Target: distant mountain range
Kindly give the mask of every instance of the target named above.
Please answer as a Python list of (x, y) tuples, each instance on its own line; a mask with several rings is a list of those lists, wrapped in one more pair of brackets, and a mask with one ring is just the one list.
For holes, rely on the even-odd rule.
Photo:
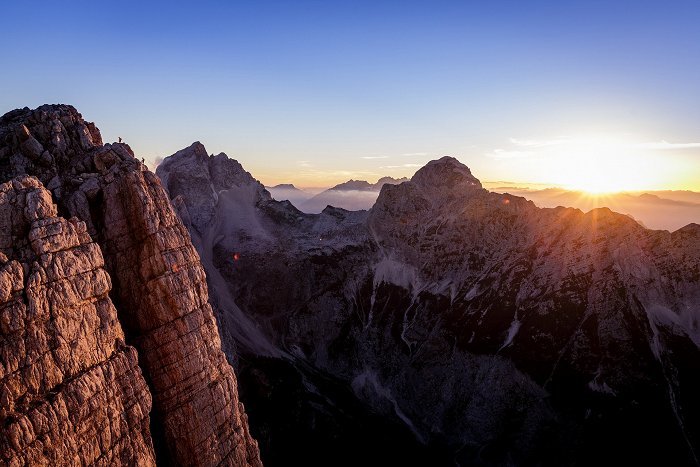
[(606, 207), (618, 212), (628, 214), (648, 228), (674, 231), (692, 222), (700, 223), (700, 193), (689, 191), (674, 191), (670, 190), (641, 192), (628, 192), (593, 196), (589, 194), (557, 188), (550, 188), (539, 190), (532, 190), (515, 187), (504, 186), (491, 189), (496, 192), (507, 193), (528, 198), (541, 207), (555, 207), (560, 206), (573, 207), (586, 211), (597, 208)]
[(275, 200), (288, 200), (303, 212), (310, 213), (319, 213), (328, 206), (337, 207), (350, 210), (365, 210), (370, 208), (374, 203), (382, 187), (386, 184), (398, 184), (409, 180), (405, 177), (397, 179), (388, 176), (380, 178), (374, 185), (364, 180), (350, 180), (335, 186), (315, 195), (309, 193), (299, 189), (291, 184), (282, 184), (267, 188)]
[(292, 184), (280, 184), (278, 185), (266, 187), (274, 199), (281, 201), (286, 200), (290, 201), (293, 204), (298, 207), (302, 206), (302, 204), (314, 196), (314, 194), (298, 188)]
[[(673, 231), (691, 222), (700, 223), (700, 193), (686, 190), (664, 190), (616, 193), (597, 196), (559, 188), (532, 189), (504, 184), (497, 185), (492, 182), (494, 192), (511, 194), (528, 198), (540, 207), (572, 207), (587, 211), (597, 208), (607, 207), (615, 211), (629, 215), (648, 228)], [(319, 213), (328, 205), (350, 210), (369, 209), (374, 204), (381, 188), (385, 183), (394, 184), (405, 182), (406, 178), (396, 179), (389, 177), (384, 177), (374, 184), (363, 181), (352, 180), (335, 186), (316, 195), (297, 188), (291, 184), (283, 184), (267, 188), (275, 200), (288, 200), (296, 207), (305, 213)]]

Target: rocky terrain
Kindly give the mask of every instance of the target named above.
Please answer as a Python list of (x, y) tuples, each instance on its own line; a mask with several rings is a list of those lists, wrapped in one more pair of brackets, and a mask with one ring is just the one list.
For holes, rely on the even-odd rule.
[(287, 201), (278, 201), (236, 161), (223, 154), (211, 156), (199, 142), (165, 159), (154, 176), (124, 143), (103, 144), (99, 130), (68, 105), (12, 110), (0, 120), (0, 465), (261, 465), (261, 455), (268, 465), (584, 465), (597, 464), (698, 465), (700, 427), (700, 226), (692, 223), (672, 232), (646, 229), (629, 217), (605, 209), (539, 208), (525, 198), (486, 191), (466, 166), (450, 156), (431, 162), (402, 184), (385, 184), (370, 211), (351, 211), (329, 206), (317, 214), (306, 214)]
[(3, 464), (196, 465), (261, 465), (257, 444), (249, 434), (246, 415), (238, 398), (236, 378), (223, 353), (208, 294), (204, 271), (188, 234), (174, 212), (158, 178), (139, 162), (127, 144), (103, 144), (99, 130), (68, 105), (45, 105), (34, 110), (18, 109), (0, 117), (0, 265), (0, 347), (1, 459)]
[[(288, 202), (277, 202), (239, 164), (223, 155), (209, 156), (201, 145), (194, 145), (165, 160), (157, 171), (191, 233), (204, 263), (222, 329), (229, 357), (239, 355), (241, 394), (251, 415), (251, 428), (269, 465), (297, 461), (316, 465), (365, 463), (381, 465), (382, 459), (363, 458), (356, 446), (369, 446), (381, 436), (381, 451), (409, 465), (540, 465), (640, 464), (697, 465), (700, 445), (700, 377), (700, 226), (692, 223), (672, 233), (646, 229), (628, 217), (603, 208), (585, 212), (570, 208), (540, 209), (522, 197), (487, 192), (464, 164), (449, 156), (427, 164), (409, 182), (384, 186), (372, 210), (355, 212), (329, 207), (319, 214), (304, 214)], [(215, 180), (222, 165), (230, 168), (226, 180)], [(328, 442), (334, 449), (318, 448)]]
[(34, 177), (19, 177), (0, 186), (1, 262), (0, 282), (2, 318), (1, 416), (2, 420), (1, 462), (6, 465), (71, 464), (125, 464), (154, 465), (155, 457), (151, 440), (148, 415), (151, 409), (151, 396), (138, 364), (135, 348), (124, 345), (124, 335), (114, 306), (108, 295), (112, 285), (99, 247), (87, 233), (85, 223), (74, 218), (70, 222), (59, 216), (49, 193)]

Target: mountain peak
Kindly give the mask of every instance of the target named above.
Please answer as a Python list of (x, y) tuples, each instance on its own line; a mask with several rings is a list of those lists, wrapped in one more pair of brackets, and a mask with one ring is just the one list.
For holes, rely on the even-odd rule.
[(185, 209), (180, 211), (181, 217), (188, 219), (192, 225), (201, 230), (210, 220), (215, 212), (220, 192), (234, 188), (250, 187), (258, 200), (267, 200), (271, 197), (261, 184), (246, 171), (239, 162), (224, 153), (210, 156), (202, 143), (197, 141), (189, 146), (165, 158), (157, 168), (156, 173), (172, 199), (182, 195)]
[[(81, 114), (72, 106), (63, 104), (47, 104), (34, 109), (24, 108), (13, 110), (0, 117), (0, 158), (6, 158), (4, 163), (0, 165), (0, 177), (4, 180), (29, 173), (38, 177), (42, 183), (46, 184), (57, 175), (67, 173), (69, 177), (75, 174), (74, 170), (90, 168), (94, 170), (92, 157), (86, 156), (87, 152), (103, 147), (102, 135), (93, 123), (85, 121)], [(119, 150), (130, 152), (126, 145), (122, 145)]]
[(410, 180), (420, 187), (429, 189), (444, 188), (451, 190), (459, 188), (465, 189), (481, 189), (482, 185), (478, 179), (472, 175), (470, 169), (455, 158), (450, 156), (444, 156), (442, 158), (428, 162), (425, 166), (418, 170)]
[(348, 181), (334, 186), (329, 190), (344, 191), (348, 191), (359, 190), (364, 191), (373, 189), (373, 185), (368, 182), (364, 180), (356, 180), (352, 179)]
[(194, 158), (204, 161), (204, 160), (208, 159), (209, 155), (204, 145), (199, 141), (195, 141), (189, 146), (178, 151), (171, 156), (173, 159)]
[(390, 176), (386, 176), (380, 178), (375, 185), (379, 188), (385, 184), (389, 183), (390, 184), (399, 184), (403, 182), (410, 180), (406, 177), (402, 177), (397, 179)]
[(364, 180), (356, 180), (352, 179), (346, 182), (336, 185), (328, 190), (332, 191), (379, 191), (384, 184), (398, 184), (409, 180), (405, 177), (398, 179), (388, 176), (380, 178), (374, 185)]
[(385, 230), (385, 226), (393, 224), (397, 216), (402, 224), (410, 217), (414, 217), (419, 222), (423, 222), (422, 215), (417, 215), (438, 206), (442, 209), (452, 209), (447, 206), (456, 201), (461, 203), (467, 198), (479, 197), (487, 193), (478, 179), (473, 176), (469, 168), (453, 157), (445, 156), (437, 160), (432, 160), (416, 172), (409, 182), (394, 185), (386, 184), (382, 188), (370, 215), (370, 224), (376, 233), (380, 233)]

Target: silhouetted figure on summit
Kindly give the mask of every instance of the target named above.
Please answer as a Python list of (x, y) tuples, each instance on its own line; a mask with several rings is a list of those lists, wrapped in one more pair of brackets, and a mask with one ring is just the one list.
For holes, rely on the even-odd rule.
[(121, 143), (122, 143), (122, 138), (120, 137), (118, 137), (118, 142)]

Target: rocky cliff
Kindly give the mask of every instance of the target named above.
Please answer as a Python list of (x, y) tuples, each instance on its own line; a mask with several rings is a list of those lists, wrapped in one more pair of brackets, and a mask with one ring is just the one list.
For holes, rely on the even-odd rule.
[(155, 461), (148, 416), (151, 409), (151, 396), (140, 370), (135, 349), (124, 344), (124, 337), (115, 308), (108, 294), (112, 285), (99, 247), (87, 233), (85, 223), (74, 218), (69, 221), (57, 216), (57, 209), (49, 193), (36, 178), (23, 176), (0, 185), (0, 308), (2, 313), (0, 351), (2, 362), (0, 369), (0, 461), (6, 465), (72, 464), (77, 465), (153, 465)]
[[(641, 463), (696, 465), (700, 439), (700, 407), (695, 396), (700, 389), (700, 226), (692, 224), (674, 232), (648, 230), (627, 217), (601, 208), (586, 213), (568, 208), (540, 209), (522, 197), (487, 192), (464, 164), (450, 157), (431, 162), (403, 184), (385, 185), (370, 212), (351, 212), (329, 207), (317, 215), (302, 214), (289, 203), (240, 195), (260, 191), (253, 177), (237, 181), (205, 202), (216, 213), (208, 225), (199, 224), (198, 233), (212, 241), (198, 244), (210, 277), (216, 275), (228, 285), (217, 289), (257, 333), (256, 342), (265, 341), (268, 357), (241, 371), (243, 397), (254, 418), (252, 427), (273, 464), (295, 459), (317, 464), (362, 462), (381, 465), (382, 459), (365, 459), (353, 453), (353, 446), (372, 443), (368, 421), (381, 428), (385, 450), (413, 453), (400, 461), (412, 465), (575, 465)], [(330, 438), (335, 429), (334, 450), (315, 450), (316, 458), (294, 458), (299, 447)], [(283, 426), (263, 404), (274, 404), (297, 415), (292, 427)], [(241, 337), (239, 350), (251, 362), (260, 350)], [(167, 173), (165, 164), (159, 176), (188, 185), (186, 173)], [(281, 443), (282, 432), (306, 434), (291, 447)], [(177, 201), (195, 212), (199, 202), (181, 191)], [(297, 393), (295, 402), (282, 396), (282, 386)], [(224, 229), (219, 219), (236, 218), (246, 213)], [(194, 163), (193, 155), (179, 154)], [(336, 423), (326, 423), (330, 412)], [(362, 414), (379, 414), (378, 420)]]
[[(31, 185), (38, 194), (27, 198), (28, 209), (13, 210), (6, 227), (14, 234), (7, 247), (18, 260), (40, 271), (23, 270), (10, 261), (9, 297), (28, 297), (33, 283), (44, 284), (44, 306), (50, 309), (49, 318), (24, 320), (46, 326), (45, 332), (33, 331), (37, 342), (47, 342), (42, 353), (23, 344), (28, 334), (22, 331), (22, 309), (34, 310), (33, 305), (4, 307), (3, 319), (16, 324), (3, 328), (3, 388), (10, 388), (3, 410), (35, 410), (33, 402), (19, 406), (12, 401), (23, 396), (22, 385), (30, 385), (28, 401), (45, 399), (62, 401), (74, 396), (74, 404), (61, 404), (59, 414), (77, 420), (89, 420), (62, 436), (44, 436), (44, 450), (35, 450), (30, 434), (23, 435), (24, 443), (15, 444), (7, 460), (11, 463), (31, 455), (36, 461), (51, 462), (52, 452), (72, 446), (105, 453), (102, 458), (98, 452), (96, 461), (110, 463), (106, 458), (127, 463), (156, 461), (186, 465), (260, 465), (257, 445), (248, 432), (246, 416), (238, 398), (236, 378), (224, 355), (210, 305), (204, 271), (186, 230), (176, 216), (157, 177), (138, 161), (126, 144), (102, 144), (100, 132), (71, 106), (54, 105), (13, 111), (0, 118), (0, 181), (15, 180), (9, 186)], [(49, 245), (57, 251), (75, 246), (91, 253), (75, 254), (66, 268), (40, 249), (41, 227), (48, 231)], [(57, 214), (44, 206), (56, 202), (58, 214), (71, 221), (35, 221), (22, 231), (17, 231), (21, 215), (30, 220), (39, 198), (39, 218)], [(132, 448), (111, 448), (110, 437), (104, 435), (100, 421), (119, 416), (120, 411), (127, 413), (111, 443)], [(69, 321), (79, 309), (95, 302), (99, 319), (76, 324)], [(41, 433), (52, 433), (61, 428), (61, 418), (48, 416), (40, 420)], [(61, 344), (73, 350), (65, 371), (51, 360), (62, 364)], [(18, 246), (30, 243), (39, 265)], [(39, 352), (48, 363), (31, 366)], [(113, 381), (121, 383), (107, 392), (98, 390)], [(151, 397), (150, 434), (143, 421), (148, 415)], [(126, 343), (138, 350), (138, 368), (134, 348), (122, 344), (122, 327)], [(84, 381), (77, 377), (84, 373), (92, 378)], [(92, 280), (79, 277), (82, 273), (94, 276)], [(44, 372), (54, 378), (43, 382)], [(60, 330), (66, 321), (70, 332)], [(148, 386), (142, 384), (139, 367)], [(79, 298), (70, 303), (72, 292)], [(22, 339), (11, 337), (18, 332)], [(76, 239), (63, 239), (70, 234)]]

